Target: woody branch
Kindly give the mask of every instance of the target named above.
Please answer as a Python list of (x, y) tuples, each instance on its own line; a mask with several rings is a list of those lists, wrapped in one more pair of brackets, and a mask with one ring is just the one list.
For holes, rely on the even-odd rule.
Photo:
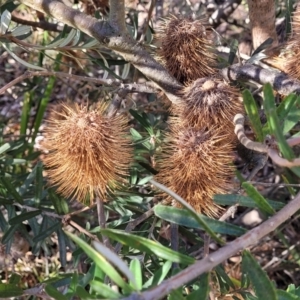
[(164, 91), (170, 100), (174, 103), (179, 101), (177, 94), (178, 90), (183, 86), (177, 82), (175, 78), (168, 73), (164, 67), (160, 64), (136, 41), (132, 38), (125, 28), (124, 5), (124, 1), (111, 0), (110, 5), (113, 9), (110, 15), (111, 20), (103, 21), (87, 15), (79, 11), (67, 6), (62, 2), (55, 0), (51, 1), (47, 0), (20, 0), (20, 2), (34, 9), (53, 17), (58, 21), (78, 29), (88, 35), (93, 37), (99, 41), (101, 45), (114, 51), (122, 56), (127, 61), (133, 64), (139, 70), (150, 80), (154, 82), (160, 89)]

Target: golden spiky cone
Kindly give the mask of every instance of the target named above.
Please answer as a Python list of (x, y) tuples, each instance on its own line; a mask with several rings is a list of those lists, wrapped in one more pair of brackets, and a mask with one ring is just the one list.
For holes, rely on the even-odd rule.
[(168, 71), (181, 83), (186, 84), (195, 79), (215, 74), (216, 72), (217, 58), (212, 49), (212, 33), (209, 27), (202, 24), (201, 20), (195, 20), (172, 16), (172, 17), (164, 21), (158, 30), (157, 38), (161, 45), (158, 51), (158, 55)]
[(183, 88), (181, 102), (177, 105), (173, 107), (173, 113), (180, 117), (173, 119), (181, 124), (179, 126), (200, 127), (222, 127), (224, 132), (228, 132), (235, 140), (233, 118), (238, 113), (243, 113), (243, 105), (241, 101), (241, 97), (239, 91), (222, 80), (214, 77), (208, 77), (204, 78), (201, 78), (194, 81), (187, 86)]
[[(293, 15), (291, 24), (292, 26), (292, 32), (287, 42), (274, 49), (270, 49), (273, 53), (266, 59), (263, 60), (272, 66), (282, 71), (295, 78), (300, 79), (300, 4), (298, 4), (296, 9)], [(265, 53), (268, 54), (268, 52)]]
[(288, 42), (287, 45), (285, 52), (285, 55), (282, 55), (285, 62), (284, 63), (284, 69), (286, 73), (295, 78), (300, 79), (300, 24), (300, 5), (298, 4), (296, 9), (293, 15), (292, 24), (292, 33), (291, 37)]
[(105, 202), (109, 191), (120, 186), (123, 182), (132, 159), (132, 145), (128, 135), (128, 128), (126, 119), (121, 116), (114, 116), (109, 118), (104, 115), (106, 105), (101, 105), (95, 110), (89, 111), (86, 106), (72, 105), (62, 104), (51, 112), (45, 131), (46, 140), (43, 146), (48, 153), (45, 156), (44, 163), (48, 169), (47, 171), (50, 184), (56, 186), (59, 193), (66, 197), (75, 198), (81, 201), (89, 200), (92, 201), (96, 192)]
[[(216, 194), (223, 194), (232, 190), (232, 184), (231, 179), (233, 178), (234, 170), (232, 163), (233, 159), (233, 144), (221, 128), (213, 127), (201, 129), (197, 128), (172, 125), (170, 131), (166, 136), (166, 142), (162, 147), (162, 151), (159, 163), (159, 172), (156, 176), (157, 180), (186, 200), (197, 212), (213, 217), (218, 217), (221, 208), (213, 202), (213, 197)], [(169, 196), (165, 196), (166, 202), (172, 201)], [(173, 201), (173, 206), (180, 206), (178, 203)]]

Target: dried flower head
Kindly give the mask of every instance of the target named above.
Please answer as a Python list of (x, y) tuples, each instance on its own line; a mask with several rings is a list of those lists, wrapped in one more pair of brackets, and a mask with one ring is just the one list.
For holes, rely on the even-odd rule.
[(292, 33), (288, 41), (279, 47), (278, 46), (277, 52), (270, 57), (264, 60), (272, 66), (277, 68), (295, 78), (300, 79), (300, 59), (299, 61), (300, 53), (300, 4), (298, 4), (293, 16), (291, 26), (292, 24)]
[(185, 19), (180, 17), (173, 17), (163, 23), (158, 31), (158, 40), (161, 42), (161, 46), (158, 52), (158, 54), (168, 71), (179, 81), (185, 84), (198, 78), (215, 74), (217, 61), (216, 56), (212, 51), (212, 34), (209, 28), (203, 25), (200, 20)]
[[(198, 129), (189, 127), (185, 128), (184, 127), (172, 126), (172, 130), (167, 136), (166, 141), (162, 151), (160, 164), (160, 170), (157, 176), (157, 180), (165, 185), (184, 199), (198, 212), (211, 216), (216, 217), (221, 208), (213, 202), (213, 195), (226, 193), (232, 189), (231, 178), (233, 178), (232, 154), (233, 146), (222, 130), (215, 127), (208, 129)], [(166, 201), (171, 201), (170, 197), (166, 195)], [(178, 202), (172, 204), (179, 207)]]
[(240, 95), (236, 88), (229, 85), (222, 80), (215, 78), (201, 78), (196, 80), (182, 90), (182, 100), (178, 107), (174, 107), (174, 112), (180, 116), (179, 121), (180, 119), (181, 126), (184, 125), (202, 127), (213, 126), (217, 125), (222, 126), (225, 130), (227, 126), (233, 136), (234, 135), (233, 130), (234, 126), (233, 121), (235, 114), (243, 112), (243, 107), (241, 102), (239, 99)]
[(108, 191), (117, 187), (123, 182), (132, 159), (131, 142), (128, 136), (127, 121), (121, 116), (116, 116), (109, 118), (104, 115), (106, 105), (101, 105), (95, 110), (89, 111), (86, 106), (72, 105), (72, 106), (64, 104), (51, 112), (45, 132), (46, 136), (46, 141), (44, 147), (48, 153), (45, 157), (44, 162), (49, 169), (48, 174), (50, 184), (57, 186), (57, 191), (67, 197), (76, 198), (82, 201), (89, 198), (92, 202), (95, 192), (105, 200)]

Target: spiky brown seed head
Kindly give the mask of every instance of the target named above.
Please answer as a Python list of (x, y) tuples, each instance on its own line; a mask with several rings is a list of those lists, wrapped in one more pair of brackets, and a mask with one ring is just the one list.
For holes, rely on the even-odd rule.
[(106, 105), (101, 105), (95, 110), (89, 111), (86, 106), (80, 106), (76, 104), (71, 106), (63, 104), (51, 112), (45, 132), (46, 140), (43, 146), (48, 153), (45, 156), (44, 163), (48, 169), (48, 177), (51, 185), (57, 186), (57, 191), (66, 197), (76, 198), (81, 201), (89, 200), (92, 201), (94, 197), (94, 193), (97, 193), (103, 200), (107, 200), (107, 192), (116, 188), (124, 182), (124, 175), (127, 175), (127, 171), (132, 160), (132, 149), (131, 142), (128, 136), (127, 120), (121, 116), (116, 116), (109, 118), (104, 115)]
[(228, 129), (229, 132), (234, 135), (233, 127), (234, 129), (233, 121), (235, 114), (243, 112), (243, 106), (240, 99), (240, 95), (237, 89), (229, 85), (220, 79), (208, 77), (206, 78), (201, 78), (196, 80), (189, 85), (183, 88), (182, 93), (182, 100), (178, 106), (173, 109), (175, 113), (179, 116), (178, 120), (182, 123), (181, 126), (195, 126), (197, 127), (222, 126), (224, 130)]
[[(233, 145), (223, 131), (215, 127), (211, 127), (209, 130), (205, 129), (198, 129), (190, 127), (184, 128), (185, 127), (172, 126), (170, 133), (166, 137), (166, 142), (162, 149), (161, 158), (159, 164), (159, 172), (156, 176), (158, 181), (162, 183), (175, 192), (188, 202), (198, 212), (209, 216), (216, 217), (220, 211), (220, 207), (214, 203), (213, 198), (214, 194), (223, 194), (232, 190), (233, 186), (231, 180), (233, 177), (233, 168), (232, 164), (233, 158)], [(166, 201), (171, 201), (171, 197), (165, 196)], [(172, 205), (179, 206), (175, 201)]]
[(158, 51), (158, 54), (168, 71), (179, 81), (184, 84), (199, 78), (215, 74), (216, 72), (217, 58), (212, 49), (212, 34), (209, 27), (204, 26), (200, 20), (187, 19), (173, 16), (162, 24), (158, 32), (157, 38), (161, 42), (161, 46)]
[(292, 33), (287, 43), (282, 46), (279, 54), (272, 57), (266, 61), (273, 66), (283, 71), (289, 75), (295, 78), (300, 79), (300, 59), (299, 61), (300, 53), (300, 4), (298, 4), (293, 16), (291, 26), (292, 24)]

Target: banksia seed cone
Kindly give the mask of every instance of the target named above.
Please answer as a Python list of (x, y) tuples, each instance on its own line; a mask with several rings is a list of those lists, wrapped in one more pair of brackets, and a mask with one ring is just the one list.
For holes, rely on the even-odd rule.
[(269, 55), (271, 56), (263, 60), (272, 66), (282, 71), (295, 78), (300, 79), (300, 46), (300, 4), (298, 4), (296, 9), (293, 15), (292, 24), (292, 33), (288, 41), (279, 47), (271, 50), (276, 53)]
[(179, 81), (184, 84), (188, 83), (198, 78), (204, 77), (215, 74), (216, 72), (217, 59), (215, 54), (211, 51), (212, 45), (211, 41), (212, 37), (210, 29), (205, 27), (199, 20), (195, 20), (173, 17), (172, 17), (164, 23), (158, 31), (158, 39), (161, 43), (161, 47), (157, 53), (165, 65), (166, 69)]
[(235, 88), (230, 86), (222, 80), (215, 78), (211, 78), (201, 78), (196, 80), (182, 90), (182, 100), (180, 104), (172, 110), (179, 116), (178, 120), (182, 126), (210, 127), (216, 125), (223, 128), (223, 130), (230, 133), (235, 138), (233, 127), (234, 129), (233, 121), (235, 114), (243, 112), (243, 107), (241, 101), (239, 101), (239, 92)]
[(290, 40), (288, 41), (287, 46), (287, 50), (285, 50), (284, 61), (285, 62), (284, 67), (284, 71), (291, 76), (300, 79), (300, 24), (300, 5), (298, 4), (295, 12), (294, 12), (292, 24), (292, 35)]
[(109, 118), (104, 115), (105, 105), (99, 106), (98, 110), (88, 111), (88, 107), (81, 107), (76, 104), (72, 106), (62, 104), (57, 111), (52, 111), (48, 121), (48, 125), (45, 130), (46, 140), (44, 147), (48, 152), (44, 160), (45, 165), (49, 168), (48, 175), (50, 184), (57, 186), (57, 191), (67, 197), (76, 198), (82, 201), (89, 198), (91, 202), (94, 197), (94, 192), (105, 200), (108, 191), (117, 187), (124, 181), (123, 176), (127, 174), (127, 170), (132, 159), (131, 142), (127, 137), (128, 133), (126, 120), (121, 116), (116, 116)]
[[(233, 145), (221, 129), (214, 127), (208, 129), (199, 129), (188, 127), (173, 126), (171, 131), (166, 138), (166, 144), (162, 147), (162, 151), (160, 165), (160, 171), (157, 176), (158, 181), (162, 183), (175, 192), (188, 202), (198, 212), (214, 217), (218, 216), (218, 212), (220, 211), (220, 207), (213, 202), (213, 196), (216, 194), (222, 194), (232, 190), (231, 178), (233, 177), (233, 167), (231, 163), (233, 159), (232, 155)], [(170, 201), (170, 196), (165, 200)], [(174, 206), (179, 206), (175, 201)]]

